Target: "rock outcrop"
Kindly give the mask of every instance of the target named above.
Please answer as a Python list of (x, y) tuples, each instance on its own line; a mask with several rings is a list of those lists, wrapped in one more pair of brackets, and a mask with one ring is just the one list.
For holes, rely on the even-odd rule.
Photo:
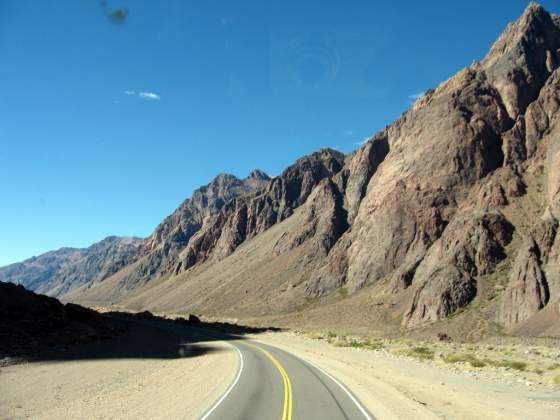
[(517, 253), (510, 277), (508, 286), (503, 295), (497, 317), (498, 321), (508, 327), (524, 321), (546, 306), (550, 299), (550, 290), (544, 268), (548, 264), (558, 228), (558, 221), (550, 217), (548, 219), (538, 224), (524, 241)]
[(473, 214), (457, 216), (447, 228), (440, 239), (432, 246), (418, 267), (411, 280), (418, 285), (408, 310), (404, 316), (403, 323), (408, 326), (417, 325), (424, 322), (442, 319), (471, 302), (476, 295), (476, 277), (492, 272), (498, 262), (505, 258), (505, 247), (511, 240), (514, 228), (500, 213), (479, 215)]

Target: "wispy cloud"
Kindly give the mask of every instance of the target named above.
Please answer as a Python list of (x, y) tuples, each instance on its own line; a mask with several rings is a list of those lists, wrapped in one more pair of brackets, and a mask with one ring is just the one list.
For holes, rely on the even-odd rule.
[(143, 99), (156, 100), (160, 100), (161, 98), (158, 94), (151, 92), (139, 92), (138, 95), (139, 98)]
[(424, 91), (416, 93), (415, 93), (408, 96), (409, 99), (413, 100), (417, 100), (424, 96), (426, 92)]
[(140, 91), (142, 92), (138, 92), (131, 90), (125, 90), (123, 93), (128, 96), (133, 96), (137, 97), (141, 99), (152, 100), (160, 100), (161, 98), (159, 95), (153, 92), (146, 92)]
[(371, 139), (368, 137), (363, 140), (358, 142), (353, 143), (356, 145), (362, 145), (368, 142)]
[(344, 132), (344, 135), (347, 136), (351, 136), (355, 133), (351, 130), (348, 130)]

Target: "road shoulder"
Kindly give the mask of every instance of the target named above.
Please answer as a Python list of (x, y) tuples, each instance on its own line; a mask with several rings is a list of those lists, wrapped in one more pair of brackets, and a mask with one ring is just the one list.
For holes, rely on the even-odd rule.
[(408, 418), (426, 419), (443, 418), (466, 419), (554, 418), (558, 416), (560, 399), (557, 393), (546, 393), (528, 390), (521, 384), (505, 384), (463, 374), (405, 358), (399, 358), (383, 352), (344, 347), (337, 347), (322, 341), (314, 340), (298, 334), (288, 333), (267, 333), (254, 336), (254, 340), (277, 347), (318, 365), (342, 382), (364, 405), (377, 419)]
[[(96, 344), (96, 349), (87, 348), (81, 357), (71, 357), (66, 360), (47, 360), (4, 367), (0, 370), (0, 418), (34, 418), (45, 419), (68, 418), (119, 418), (123, 419), (144, 418), (158, 419), (175, 418), (196, 418), (203, 414), (228, 388), (237, 372), (239, 362), (237, 354), (229, 344), (219, 341), (197, 343), (197, 339), (188, 340), (186, 329), (180, 338), (171, 332), (137, 326), (130, 335)], [(121, 350), (119, 346), (150, 346), (152, 342), (166, 351), (156, 349), (147, 354), (128, 349)], [(116, 353), (125, 356), (113, 358), (105, 356), (106, 346), (117, 346)], [(181, 350), (181, 357), (167, 354), (168, 348)], [(127, 357), (128, 353), (135, 357)]]

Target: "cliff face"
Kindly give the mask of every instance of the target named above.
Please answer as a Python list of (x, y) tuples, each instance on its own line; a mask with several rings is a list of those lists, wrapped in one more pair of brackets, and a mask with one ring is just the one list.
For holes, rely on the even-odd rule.
[(181, 256), (181, 261), (177, 267), (176, 273), (189, 268), (196, 264), (206, 260), (212, 255), (218, 258), (223, 258), (231, 254), (242, 242), (255, 236), (292, 215), (295, 209), (304, 204), (312, 192), (322, 180), (333, 176), (340, 171), (344, 164), (344, 155), (334, 150), (328, 149), (322, 149), (314, 154), (301, 158), (288, 168), (278, 177), (272, 179), (263, 191), (253, 195), (238, 198), (229, 202), (222, 210), (217, 218), (191, 242)]
[[(497, 316), (498, 320), (506, 325), (522, 321), (546, 305), (550, 298), (549, 283), (558, 284), (558, 277), (551, 268), (547, 277), (543, 265), (557, 266), (557, 255), (550, 259), (556, 236), (558, 197), (558, 133), (557, 124), (560, 33), (556, 17), (552, 17), (540, 6), (531, 4), (520, 19), (509, 26), (481, 63), (475, 63), (425, 95), (399, 120), (385, 129), (373, 142), (386, 138), (389, 151), (368, 181), (366, 173), (361, 178), (367, 189), (349, 231), (341, 238), (321, 268), (312, 275), (305, 290), (309, 296), (321, 296), (343, 285), (353, 291), (386, 278), (390, 278), (390, 289), (394, 294), (407, 287), (414, 287), (413, 296), (403, 316), (403, 324), (410, 326), (441, 319), (470, 303), (477, 294), (477, 277), (493, 272), (498, 262), (506, 258), (506, 249), (516, 229), (503, 213), (503, 209), (518, 196), (527, 193), (523, 178), (540, 169), (548, 180), (545, 222), (534, 219), (528, 233), (518, 229), (518, 234), (528, 238), (521, 247)], [(533, 239), (535, 229), (539, 238), (547, 244), (540, 245)]]
[[(359, 149), (347, 156), (327, 148), (302, 158), (272, 180), (258, 170), (243, 180), (224, 174), (196, 192), (158, 226), (127, 264), (102, 285), (77, 289), (69, 298), (103, 302), (118, 299), (122, 304), (163, 310), (193, 308), (217, 314), (264, 316), (299, 309), (310, 301), (332, 303), (336, 296), (345, 296), (340, 305), (358, 298), (366, 287), (370, 289), (367, 302), (353, 309), (374, 319), (394, 322), (401, 328), (414, 329), (446, 318), (476, 302), (482, 317), (508, 328), (527, 320), (551, 303), (560, 300), (560, 239), (557, 233), (560, 214), (560, 137), (557, 115), (560, 101), (560, 19), (533, 3), (517, 21), (509, 25), (481, 62), (475, 62), (421, 97), (401, 118), (375, 135)], [(387, 310), (369, 310), (371, 301), (380, 308), (392, 301)]]

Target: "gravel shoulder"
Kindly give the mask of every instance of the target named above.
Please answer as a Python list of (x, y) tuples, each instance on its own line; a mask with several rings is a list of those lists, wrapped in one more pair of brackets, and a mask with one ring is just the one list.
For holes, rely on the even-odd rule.
[(325, 341), (310, 338), (301, 334), (289, 333), (267, 333), (254, 336), (255, 340), (278, 347), (317, 364), (340, 380), (359, 398), (369, 411), (379, 419), (409, 418), (424, 419), (545, 419), (560, 418), (560, 387), (547, 385), (527, 385), (525, 381), (511, 380), (508, 372), (494, 374), (438, 365), (433, 361), (420, 361), (409, 357), (396, 355), (386, 350), (370, 350), (348, 347), (337, 347)]
[(79, 419), (140, 419), (197, 418), (224, 392), (234, 378), (238, 364), (237, 355), (228, 344), (220, 341), (199, 342), (196, 336), (190, 337), (186, 329), (181, 334), (144, 326), (132, 326), (126, 335), (94, 344), (48, 360), (6, 366), (0, 369), (0, 419), (18, 419), (23, 418), (46, 419), (72, 418)]

